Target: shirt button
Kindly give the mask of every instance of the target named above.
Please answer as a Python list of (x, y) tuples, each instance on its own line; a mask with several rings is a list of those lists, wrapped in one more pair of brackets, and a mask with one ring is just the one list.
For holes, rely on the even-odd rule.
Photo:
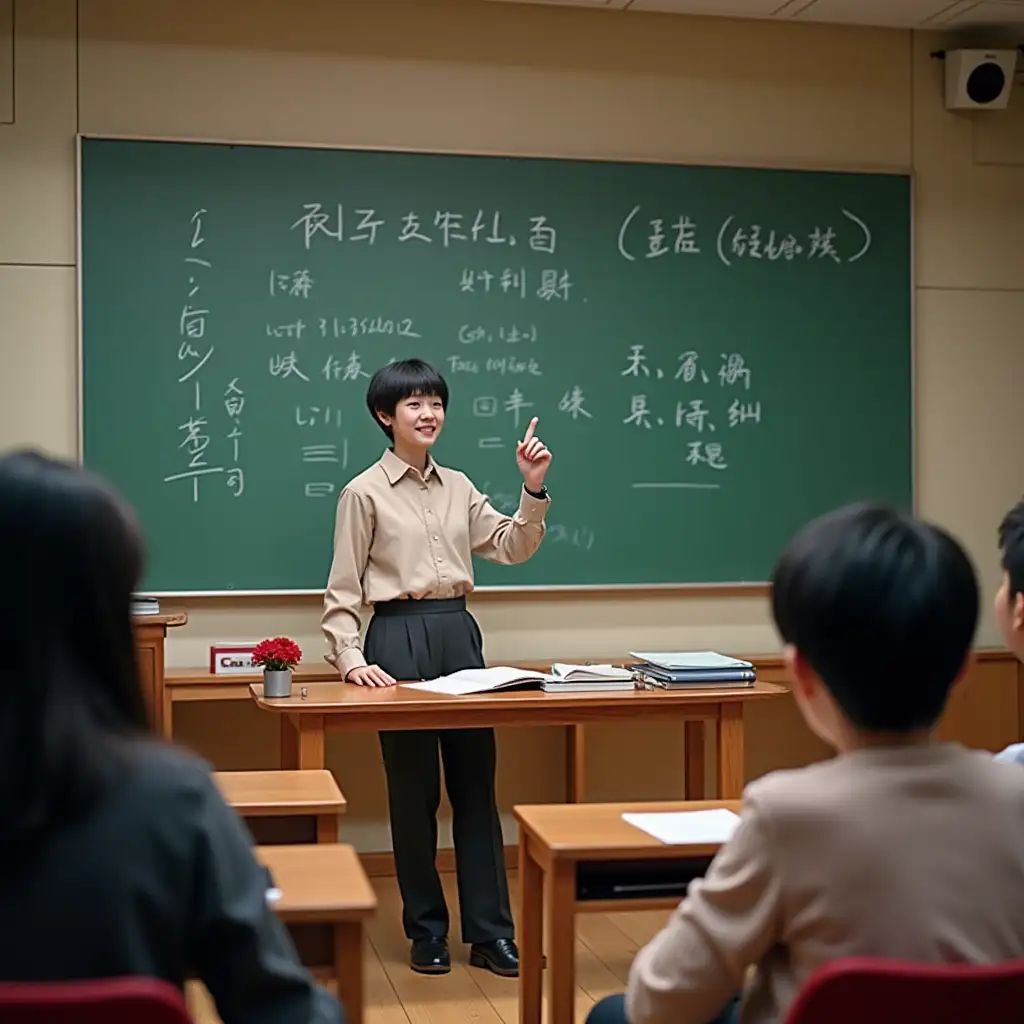
[(434, 535), (433, 539), (436, 543), (439, 539), (438, 536)]

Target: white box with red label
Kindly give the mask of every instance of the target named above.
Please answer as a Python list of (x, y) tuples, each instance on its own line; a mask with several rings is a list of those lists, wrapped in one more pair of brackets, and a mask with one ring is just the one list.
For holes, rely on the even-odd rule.
[(216, 675), (237, 675), (254, 674), (260, 671), (258, 667), (254, 665), (252, 655), (259, 642), (221, 642), (210, 645), (210, 672)]

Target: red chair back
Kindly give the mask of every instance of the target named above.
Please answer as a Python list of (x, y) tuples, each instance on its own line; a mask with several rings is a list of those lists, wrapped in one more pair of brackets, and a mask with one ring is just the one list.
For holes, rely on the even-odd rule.
[(963, 1024), (974, 1022), (1024, 1020), (1024, 960), (982, 965), (960, 963), (947, 965), (913, 964), (875, 958), (848, 958), (831, 962), (815, 972), (792, 1003), (785, 1024)]
[(164, 981), (138, 977), (119, 978), (64, 982), (34, 983), (0, 983), (0, 1023), (5, 1024), (192, 1024), (185, 1000), (177, 988)]

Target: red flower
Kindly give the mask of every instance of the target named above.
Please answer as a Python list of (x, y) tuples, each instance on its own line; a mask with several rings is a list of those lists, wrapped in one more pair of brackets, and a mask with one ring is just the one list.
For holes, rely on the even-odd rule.
[(278, 637), (273, 639), (267, 639), (259, 643), (253, 651), (253, 660), (256, 665), (262, 665), (266, 670), (277, 671), (291, 669), (301, 661), (302, 652), (299, 646), (292, 640), (286, 637)]

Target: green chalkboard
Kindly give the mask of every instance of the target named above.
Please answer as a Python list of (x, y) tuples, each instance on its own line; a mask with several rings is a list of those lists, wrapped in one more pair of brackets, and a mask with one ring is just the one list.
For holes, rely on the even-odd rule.
[(513, 445), (532, 414), (552, 452), (550, 535), (530, 563), (514, 568), (478, 565), (478, 584), (487, 586), (584, 586), (765, 581), (782, 543), (809, 517), (852, 499), (881, 499), (909, 508), (912, 498), (910, 182), (903, 176), (83, 138), (81, 144), (83, 455), (86, 463), (113, 479), (138, 510), (151, 548), (147, 588), (159, 592), (316, 590), (323, 587), (330, 559), (335, 497), (346, 480), (379, 457), (385, 442), (363, 405), (367, 375), (391, 359), (422, 356), (444, 371), (453, 394), (437, 460), (466, 471), (500, 508), (514, 509), (519, 485)]

